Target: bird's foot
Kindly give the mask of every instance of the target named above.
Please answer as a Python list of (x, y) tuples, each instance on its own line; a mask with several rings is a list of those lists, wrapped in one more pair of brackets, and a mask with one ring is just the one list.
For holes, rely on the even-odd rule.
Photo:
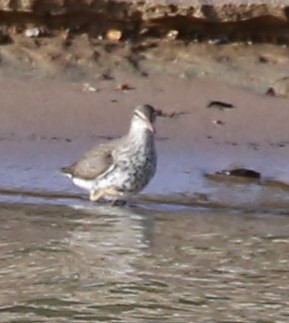
[(127, 201), (123, 200), (114, 200), (112, 201), (111, 201), (110, 205), (112, 206), (121, 207), (125, 206), (127, 203)]
[(110, 188), (106, 189), (104, 189), (96, 191), (92, 190), (90, 193), (89, 197), (90, 201), (94, 202), (98, 201), (106, 196), (110, 196), (113, 197), (112, 199), (108, 200), (110, 202), (110, 206), (124, 206), (127, 202), (124, 200), (118, 200), (117, 198), (120, 194), (117, 190)]

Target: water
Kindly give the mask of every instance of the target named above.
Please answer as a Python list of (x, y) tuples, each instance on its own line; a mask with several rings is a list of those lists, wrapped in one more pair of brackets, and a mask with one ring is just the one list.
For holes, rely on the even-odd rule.
[(252, 157), (252, 168), (262, 172), (262, 180), (251, 180), (235, 179), (206, 174), (222, 169), (225, 164), (222, 159), (201, 158), (202, 154), (173, 154), (161, 146), (158, 174), (144, 194), (136, 197), (124, 207), (114, 207), (89, 202), (86, 195), (56, 170), (75, 159), (75, 147), (84, 147), (75, 142), (71, 148), (65, 141), (13, 141), (1, 141), (0, 178), (0, 322), (70, 322), (150, 322), (172, 322), (231, 323), (244, 322), (265, 323), (289, 321), (289, 269), (288, 172), (283, 159), (274, 164), (280, 177), (268, 178), (275, 172), (271, 162)]
[(2, 203), (0, 207), (1, 266), (0, 273), (0, 322), (289, 322), (289, 297), (288, 293), (289, 273), (289, 223), (287, 215), (273, 215), (266, 213), (243, 212), (200, 208), (174, 211), (155, 209), (150, 205), (128, 206), (124, 208), (88, 205), (80, 208), (63, 205), (11, 204)]

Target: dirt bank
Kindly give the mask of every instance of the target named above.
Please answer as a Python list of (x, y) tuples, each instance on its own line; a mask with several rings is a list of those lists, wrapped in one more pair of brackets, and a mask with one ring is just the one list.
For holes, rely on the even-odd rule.
[[(117, 77), (118, 72), (147, 77), (164, 74), (174, 78), (201, 78), (215, 80), (251, 89), (263, 94), (276, 82), (289, 75), (288, 52), (288, 7), (285, 2), (279, 1), (254, 2), (244, 1), (236, 3), (228, 1), (191, 1), (171, 2), (165, 5), (157, 1), (142, 2), (132, 1), (91, 1), (0, 1), (0, 16), (1, 20), (0, 31), (0, 78), (4, 79), (8, 76), (15, 78), (44, 78), (74, 81), (96, 80)], [(287, 89), (281, 94), (289, 95)]]

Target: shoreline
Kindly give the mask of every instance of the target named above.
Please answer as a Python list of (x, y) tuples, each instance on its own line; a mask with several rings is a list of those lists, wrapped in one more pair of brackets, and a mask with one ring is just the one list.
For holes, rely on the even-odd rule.
[[(270, 179), (280, 183), (280, 187), (289, 183), (288, 150), (287, 122), (289, 115), (286, 99), (263, 96), (212, 81), (169, 79), (165, 77), (159, 77), (152, 79), (136, 78), (130, 77), (130, 84), (134, 84), (134, 88), (126, 91), (116, 90), (115, 81), (102, 81), (94, 85), (100, 90), (94, 92), (84, 92), (82, 83), (27, 80), (9, 80), (0, 82), (2, 91), (2, 124), (0, 128), (0, 149), (2, 156), (0, 163), (1, 189), (5, 190), (46, 192), (50, 194), (85, 196), (85, 192), (77, 188), (58, 171), (62, 167), (77, 160), (83, 153), (94, 145), (114, 137), (122, 136), (127, 130), (132, 109), (137, 104), (148, 103), (168, 114), (172, 114), (173, 118), (158, 118), (156, 140), (159, 159), (157, 175), (144, 192), (144, 196), (175, 196), (186, 193), (190, 200), (196, 194), (204, 194), (215, 199), (218, 195), (218, 190), (223, 191), (222, 200), (231, 188), (225, 181), (219, 186), (203, 177), (205, 173), (211, 174), (233, 166), (250, 168), (260, 172), (263, 179)], [(222, 101), (233, 104), (234, 108), (230, 109), (215, 107), (208, 108), (208, 103), (213, 100)], [(280, 203), (286, 202), (286, 188)], [(256, 191), (256, 186), (248, 185), (248, 190)], [(17, 196), (9, 197), (13, 200), (17, 200)]]

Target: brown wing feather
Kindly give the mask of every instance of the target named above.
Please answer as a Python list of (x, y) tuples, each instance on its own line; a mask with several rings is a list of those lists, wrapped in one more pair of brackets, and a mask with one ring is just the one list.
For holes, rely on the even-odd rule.
[(70, 166), (62, 168), (62, 172), (70, 174), (74, 177), (78, 177), (90, 180), (95, 178), (106, 171), (110, 167), (113, 162), (113, 151), (115, 146), (120, 140), (112, 140), (111, 142), (105, 143), (95, 147), (88, 151), (79, 161), (75, 163)]

